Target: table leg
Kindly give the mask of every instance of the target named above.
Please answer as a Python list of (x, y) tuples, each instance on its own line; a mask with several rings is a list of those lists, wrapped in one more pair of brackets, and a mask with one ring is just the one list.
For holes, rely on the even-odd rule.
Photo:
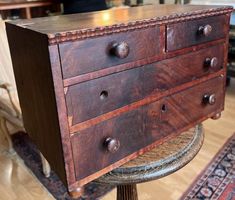
[(31, 12), (30, 7), (26, 7), (28, 8), (25, 8), (26, 15), (26, 19), (31, 19), (32, 17), (31, 16)]
[(138, 200), (137, 188), (136, 184), (131, 184), (129, 185), (118, 185), (117, 188), (117, 200)]
[(51, 170), (50, 165), (41, 152), (40, 151), (40, 155), (42, 163), (43, 173), (46, 178), (49, 178), (50, 176)]

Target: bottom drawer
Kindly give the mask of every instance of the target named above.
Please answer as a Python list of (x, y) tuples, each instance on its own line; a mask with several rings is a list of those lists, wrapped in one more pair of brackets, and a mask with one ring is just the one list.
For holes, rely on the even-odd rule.
[[(138, 151), (151, 144), (162, 139), (167, 136), (187, 126), (193, 125), (208, 117), (215, 112), (223, 109), (224, 100), (223, 83), (224, 81), (222, 77), (218, 77), (208, 81), (160, 100), (131, 111), (98, 124), (73, 135), (71, 138), (76, 176), (78, 181), (101, 170), (106, 167), (111, 165), (129, 155), (138, 152), (137, 156), (145, 151), (137, 152)], [(113, 169), (111, 166), (109, 169)]]

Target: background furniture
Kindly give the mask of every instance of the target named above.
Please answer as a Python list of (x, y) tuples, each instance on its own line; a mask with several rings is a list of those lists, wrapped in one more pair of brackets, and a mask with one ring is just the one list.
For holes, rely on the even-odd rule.
[[(13, 88), (10, 84), (3, 82), (0, 81), (0, 89), (5, 91), (7, 93), (8, 99), (6, 98), (2, 98), (0, 95), (0, 133), (3, 133), (5, 138), (7, 139), (8, 145), (8, 149), (9, 153), (15, 153), (12, 142), (11, 138), (10, 127), (8, 126), (14, 127), (14, 132), (21, 131), (25, 131), (24, 128), (22, 116), (21, 112), (19, 109), (19, 105), (16, 104), (14, 98), (14, 92)], [(42, 154), (40, 153), (41, 158), (42, 162), (43, 172), (46, 178), (50, 176), (50, 166), (49, 164)]]
[[(4, 19), (5, 18), (6, 18), (5, 10), (6, 11), (17, 9), (20, 9), (24, 11), (21, 15), (22, 16), (28, 19), (31, 19), (32, 17), (31, 9), (34, 8), (48, 7), (54, 5), (55, 1), (49, 0), (36, 0), (32, 1), (24, 0), (0, 0), (0, 13)], [(41, 15), (42, 17), (42, 12)], [(45, 12), (44, 15), (45, 17)]]
[(8, 99), (6, 98), (2, 98), (0, 95), (0, 129), (1, 131), (4, 135), (8, 142), (9, 148), (9, 152), (14, 152), (10, 134), (9, 127), (7, 126), (13, 126), (18, 130), (24, 130), (23, 125), (22, 117), (21, 112), (18, 105), (16, 105), (13, 96), (14, 96), (13, 92), (12, 87), (10, 84), (2, 82), (0, 82), (0, 89), (5, 91), (7, 93), (8, 97)]
[[(175, 0), (174, 3), (177, 4), (177, 3), (181, 4), (185, 4), (185, 0)], [(166, 0), (160, 0), (159, 3), (161, 4), (165, 4), (166, 2)]]
[(161, 178), (170, 174), (181, 168), (185, 165), (192, 160), (202, 146), (203, 142), (204, 135), (202, 125), (197, 125), (197, 126), (183, 133), (176, 137), (171, 140), (165, 142), (152, 150), (133, 160), (116, 169), (109, 173), (99, 178), (96, 182), (103, 184), (108, 184), (117, 185), (117, 200), (137, 200), (138, 198), (137, 189), (136, 184)]
[(228, 65), (227, 80), (227, 84), (229, 85), (231, 80), (230, 79), (231, 77), (235, 77), (235, 12), (234, 12), (231, 17), (230, 26), (229, 43), (228, 60)]
[(227, 75), (230, 79), (230, 77), (235, 77), (235, 25), (231, 25), (230, 27), (229, 44), (228, 61), (228, 71)]

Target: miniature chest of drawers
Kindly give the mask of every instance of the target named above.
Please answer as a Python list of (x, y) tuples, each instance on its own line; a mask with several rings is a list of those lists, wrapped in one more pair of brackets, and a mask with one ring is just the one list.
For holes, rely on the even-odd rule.
[(52, 168), (66, 185), (71, 192), (163, 142), (208, 118), (218, 118), (224, 107), (226, 64), (228, 39), (229, 21), (232, 7), (206, 6), (169, 6), (145, 6), (136, 8), (111, 10), (91, 13), (14, 21), (6, 24), (8, 37), (14, 70), (25, 127), (30, 136), (49, 162)]

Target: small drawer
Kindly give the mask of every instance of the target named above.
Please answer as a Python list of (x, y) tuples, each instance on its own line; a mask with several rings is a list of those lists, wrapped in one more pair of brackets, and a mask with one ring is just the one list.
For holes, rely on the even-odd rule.
[(223, 108), (224, 101), (223, 96), (224, 92), (223, 88), (224, 84), (224, 80), (222, 77), (218, 77), (175, 94), (148, 105), (143, 106), (119, 116), (113, 118), (84, 130), (79, 131), (79, 133), (75, 134), (71, 137), (72, 148), (76, 175), (77, 180), (80, 180), (113, 164), (123, 158), (135, 152), (136, 152), (136, 156), (143, 153), (143, 151), (138, 151), (155, 142), (160, 140), (169, 135), (175, 133), (186, 126), (193, 126), (195, 122), (199, 122), (207, 117), (211, 117), (213, 112), (220, 112)]
[(207, 49), (205, 49), (174, 58), (151, 64), (141, 67), (114, 74), (100, 78), (78, 84), (69, 87), (66, 96), (66, 100), (68, 111), (68, 115), (72, 117), (71, 126), (114, 110), (142, 99), (149, 95), (172, 88), (178, 85), (188, 82), (205, 75), (218, 71), (223, 66), (223, 45), (218, 45)]
[(62, 66), (63, 78), (68, 78), (91, 72), (99, 70), (113, 66), (146, 58), (156, 55), (163, 51), (163, 49), (160, 49), (160, 35), (159, 27), (156, 27), (135, 31), (114, 34), (106, 36), (80, 41), (64, 43), (59, 45)]
[(173, 24), (167, 25), (167, 43), (166, 41), (167, 46), (166, 47), (167, 51), (172, 51), (183, 48), (188, 47), (202, 43), (223, 38), (225, 38), (226, 34), (228, 31), (228, 23), (229, 21), (227, 16), (223, 15), (219, 16), (206, 18), (197, 20), (189, 21)]
[(150, 104), (147, 108), (147, 114), (145, 128), (145, 132), (150, 133), (154, 135), (159, 134), (164, 136), (164, 135), (175, 132), (185, 127), (186, 126), (196, 122), (203, 117), (208, 118), (211, 113), (222, 111), (224, 107), (224, 77), (218, 77), (205, 82), (188, 89), (165, 98), (161, 100), (161, 116), (159, 121), (160, 125), (160, 131), (158, 125), (156, 128), (155, 122), (155, 118), (151, 116), (160, 108), (158, 102)]

